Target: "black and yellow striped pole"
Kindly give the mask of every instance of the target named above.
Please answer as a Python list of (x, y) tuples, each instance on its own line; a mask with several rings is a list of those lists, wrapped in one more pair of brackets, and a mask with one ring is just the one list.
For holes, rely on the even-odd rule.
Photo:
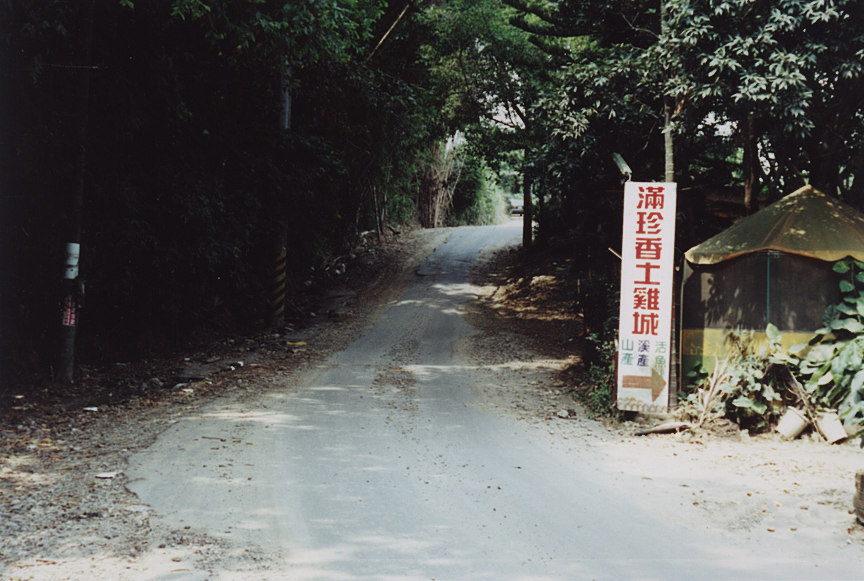
[(276, 254), (272, 270), (270, 316), (271, 326), (280, 326), (284, 324), (284, 320), (286, 292), (287, 250), (283, 243)]

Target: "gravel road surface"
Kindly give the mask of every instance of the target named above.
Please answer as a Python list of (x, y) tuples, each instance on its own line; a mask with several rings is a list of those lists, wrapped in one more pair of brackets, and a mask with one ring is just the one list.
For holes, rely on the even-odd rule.
[[(130, 460), (128, 487), (175, 528), (190, 527), (242, 547), (252, 547), (271, 558), (274, 578), (309, 579), (618, 579), (855, 578), (864, 570), (864, 551), (846, 549), (842, 538), (753, 531), (746, 535), (717, 529), (688, 499), (683, 504), (681, 487), (611, 470), (600, 443), (571, 442), (498, 412), (482, 391), (497, 378), (469, 349), (473, 330), (460, 315), (460, 308), (478, 294), (467, 280), (477, 254), (512, 243), (518, 236), (517, 222), (501, 227), (455, 229), (418, 269), (416, 282), (394, 301), (362, 336), (313, 370), (280, 380), (281, 385), (253, 402), (216, 404), (175, 424), (152, 447)], [(189, 572), (190, 577), (222, 578), (208, 572)]]
[[(851, 513), (855, 471), (864, 467), (857, 443), (829, 446), (810, 438), (787, 443), (774, 436), (716, 438), (701, 433), (634, 437), (635, 424), (611, 425), (590, 419), (567, 394), (559, 373), (568, 362), (535, 348), (545, 339), (537, 331), (560, 326), (533, 303), (507, 303), (507, 317), (494, 316), (506, 291), (471, 271), (496, 249), (519, 243), (521, 219), (501, 226), (423, 231), (404, 237), (403, 267), (342, 303), (343, 314), (322, 329), (229, 340), (219, 353), (204, 350), (179, 361), (195, 379), (141, 390), (141, 395), (122, 404), (94, 406), (46, 416), (28, 415), (26, 402), (12, 424), (0, 424), (0, 579), (15, 581), (105, 579), (135, 581), (369, 580), (718, 579), (861, 579), (864, 566), (864, 530)], [(555, 281), (546, 275), (519, 283), (538, 289)]]

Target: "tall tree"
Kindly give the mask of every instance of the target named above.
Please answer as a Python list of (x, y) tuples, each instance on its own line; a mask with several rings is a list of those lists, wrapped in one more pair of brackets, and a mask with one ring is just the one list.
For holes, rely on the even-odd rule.
[(620, 176), (612, 160), (615, 152), (623, 154), (634, 169), (637, 179), (662, 179), (672, 155), (664, 157), (664, 147), (671, 144), (672, 132), (664, 131), (668, 126), (662, 84), (668, 65), (651, 57), (650, 48), (661, 41), (660, 4), (611, 1), (578, 2), (569, 0), (504, 0), (518, 12), (510, 22), (530, 35), (530, 41), (547, 54), (552, 68), (535, 107), (535, 118), (542, 127), (537, 132), (543, 137), (539, 147), (538, 176), (550, 198), (539, 227), (559, 235), (569, 231), (574, 234), (588, 261), (603, 262), (620, 229), (616, 197), (607, 194), (620, 189)]
[[(81, 238), (87, 259), (81, 270), (88, 280), (87, 326), (78, 332), (78, 355), (84, 361), (121, 358), (188, 337), (201, 325), (236, 328), (257, 325), (263, 318), (273, 232), (289, 228), (290, 268), (304, 271), (344, 250), (354, 234), (385, 214), (404, 221), (413, 210), (414, 198), (409, 195), (433, 110), (424, 99), (429, 76), (418, 67), (419, 42), (411, 36), (412, 8), (382, 0), (212, 2), (195, 0), (134, 2), (96, 2), (86, 181)], [(76, 154), (68, 144), (75, 143), (76, 114), (70, 101), (81, 69), (80, 53), (68, 49), (76, 38), (78, 6), (61, 0), (39, 3), (0, 2), (0, 149), (0, 190), (4, 195), (2, 272), (3, 357), (27, 372), (56, 367), (57, 299), (67, 206), (57, 192), (68, 192)], [(290, 136), (278, 127), (281, 75), (286, 63), (293, 64), (294, 122)]]
[(743, 151), (744, 181), (750, 208), (759, 178), (776, 197), (808, 182), (833, 194), (843, 195), (860, 205), (864, 187), (864, 97), (864, 14), (856, 0), (777, 0), (767, 1), (668, 0), (672, 40), (664, 47), (665, 54), (682, 62), (682, 74), (669, 83), (669, 93), (690, 100), (693, 107), (734, 128)]
[(538, 142), (533, 121), (533, 110), (545, 83), (550, 57), (530, 42), (529, 34), (509, 24), (509, 19), (516, 16), (516, 11), (497, 0), (451, 0), (451, 2), (431, 4), (425, 11), (425, 16), (438, 33), (428, 48), (428, 57), (434, 68), (439, 90), (443, 97), (445, 115), (451, 132), (457, 129), (463, 130), (477, 151), (483, 151), (489, 160), (494, 160), (505, 151), (523, 150), (523, 194), (525, 207), (523, 245), (530, 246), (532, 238), (532, 166), (535, 158), (534, 151)]

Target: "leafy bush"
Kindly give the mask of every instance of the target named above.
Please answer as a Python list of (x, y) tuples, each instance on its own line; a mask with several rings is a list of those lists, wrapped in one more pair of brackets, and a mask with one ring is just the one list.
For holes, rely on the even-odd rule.
[(743, 427), (750, 427), (758, 429), (767, 429), (783, 412), (785, 407), (783, 398), (781, 394), (784, 389), (777, 376), (773, 373), (774, 365), (771, 354), (779, 349), (779, 332), (775, 326), (769, 325), (766, 331), (771, 342), (771, 347), (755, 348), (752, 333), (738, 335), (730, 334), (730, 340), (739, 343), (737, 364), (729, 367), (730, 399), (727, 405), (727, 416)]
[(471, 157), (469, 152), (469, 157), (465, 160), (460, 179), (454, 191), (451, 213), (445, 221), (447, 226), (470, 225), (488, 225), (502, 222), (506, 218), (504, 193), (494, 181), (488, 170), (480, 159)]
[(850, 258), (836, 262), (832, 270), (845, 276), (840, 282), (841, 302), (826, 309), (823, 319), (823, 328), (819, 329), (807, 348), (796, 352), (801, 356), (793, 355), (786, 357), (790, 364), (795, 366), (797, 374), (805, 380), (804, 386), (815, 406), (828, 409), (835, 409), (847, 425), (859, 423), (864, 419), (864, 341), (864, 263)]
[(599, 278), (580, 285), (580, 291), (575, 298), (574, 307), (582, 315), (586, 333), (583, 349), (583, 358), (586, 368), (581, 389), (577, 390), (578, 398), (595, 413), (605, 416), (614, 416), (616, 412), (614, 395), (616, 382), (615, 367), (617, 352), (615, 341), (617, 336), (619, 319), (619, 294), (618, 285), (605, 278)]
[(728, 352), (726, 359), (717, 361), (714, 370), (710, 375), (701, 363), (687, 375), (691, 380), (690, 388), (682, 392), (679, 414), (693, 420), (697, 427), (712, 419), (727, 417), (743, 427), (759, 430), (767, 429), (783, 412), (785, 406), (782, 394), (784, 387), (781, 378), (774, 374), (775, 359), (771, 355), (779, 349), (779, 331), (770, 324), (767, 331), (772, 347), (757, 349), (752, 333), (739, 331), (731, 332), (727, 335)]
[(583, 377), (584, 382), (582, 388), (576, 392), (580, 400), (593, 412), (601, 416), (616, 416), (615, 388), (617, 380), (614, 363), (617, 353), (614, 341), (602, 341), (598, 335), (593, 334), (588, 336), (588, 341), (594, 344), (594, 348), (598, 356), (598, 362), (589, 364), (586, 372)]

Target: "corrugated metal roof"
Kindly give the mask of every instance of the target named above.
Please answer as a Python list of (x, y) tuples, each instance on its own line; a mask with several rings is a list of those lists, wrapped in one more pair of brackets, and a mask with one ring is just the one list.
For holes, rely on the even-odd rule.
[(687, 251), (684, 256), (692, 264), (713, 264), (749, 253), (770, 250), (801, 255), (833, 262), (850, 256), (864, 262), (864, 214), (810, 186), (805, 186), (771, 205), (741, 220), (726, 230)]

